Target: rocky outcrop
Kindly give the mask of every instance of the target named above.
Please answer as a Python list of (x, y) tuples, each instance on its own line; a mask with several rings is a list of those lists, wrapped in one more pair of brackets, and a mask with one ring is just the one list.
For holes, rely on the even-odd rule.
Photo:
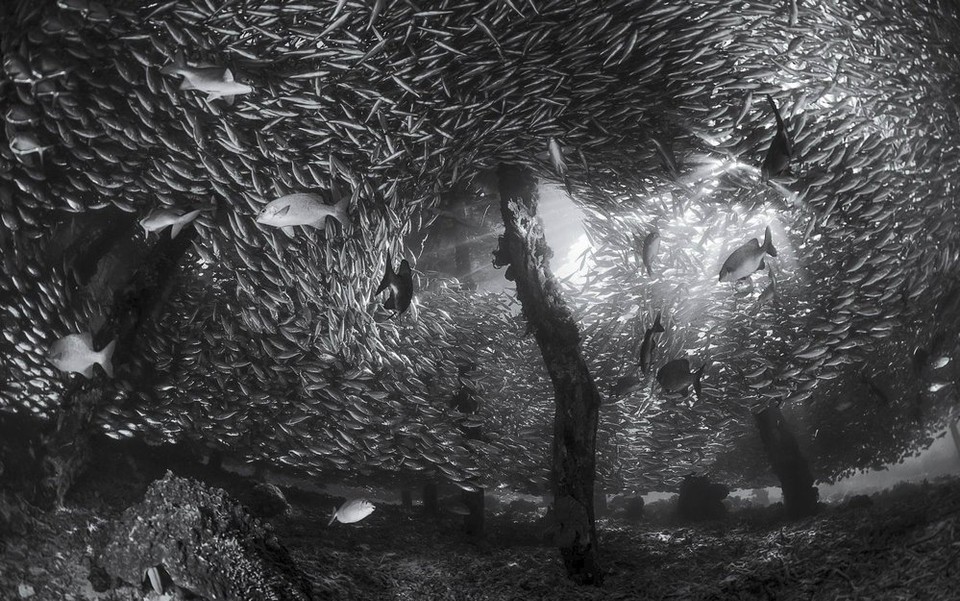
[(147, 570), (153, 567), (162, 568), (175, 586), (211, 601), (309, 601), (313, 599), (309, 583), (295, 567), (289, 554), (266, 525), (249, 514), (244, 507), (220, 489), (210, 488), (196, 481), (177, 477), (169, 472), (164, 478), (153, 483), (148, 489), (143, 502), (127, 509), (114, 527), (100, 562), (109, 574), (131, 584), (140, 585)]

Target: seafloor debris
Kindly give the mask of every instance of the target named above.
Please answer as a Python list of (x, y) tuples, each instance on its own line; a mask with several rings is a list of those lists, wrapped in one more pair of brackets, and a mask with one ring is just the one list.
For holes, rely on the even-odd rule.
[(287, 550), (280, 544), (270, 528), (249, 514), (243, 506), (220, 489), (210, 488), (193, 480), (177, 477), (168, 471), (166, 476), (150, 485), (142, 503), (128, 508), (114, 526), (109, 542), (102, 556), (102, 564), (108, 573), (126, 582), (139, 585), (148, 569), (161, 566), (175, 586), (212, 601), (242, 599), (246, 601), (306, 601), (313, 598), (309, 584), (295, 568)]

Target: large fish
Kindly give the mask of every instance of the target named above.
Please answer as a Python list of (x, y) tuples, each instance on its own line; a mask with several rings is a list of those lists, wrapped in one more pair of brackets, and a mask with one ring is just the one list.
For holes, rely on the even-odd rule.
[(180, 90), (195, 90), (207, 94), (207, 100), (221, 99), (229, 105), (233, 103), (235, 96), (249, 94), (254, 90), (251, 86), (235, 81), (232, 73), (229, 68), (215, 66), (207, 67), (192, 67), (187, 64), (182, 51), (178, 51), (173, 62), (162, 68), (161, 73), (169, 75), (176, 75), (184, 77), (180, 86)]
[(657, 380), (664, 391), (672, 393), (680, 392), (685, 395), (689, 393), (689, 386), (693, 386), (698, 400), (701, 400), (701, 381), (705, 366), (701, 366), (697, 371), (691, 372), (689, 361), (683, 358), (670, 361), (659, 369), (656, 376)]
[(765, 230), (764, 244), (760, 244), (758, 239), (754, 238), (731, 253), (722, 265), (719, 275), (719, 282), (735, 281), (749, 276), (758, 270), (765, 269), (764, 256), (768, 254), (776, 258), (777, 252), (772, 243), (771, 231), (768, 225)]
[(325, 204), (319, 195), (311, 193), (297, 193), (280, 197), (270, 202), (261, 210), (256, 219), (257, 223), (274, 227), (283, 228), (285, 233), (292, 235), (294, 226), (311, 226), (317, 228), (324, 228), (326, 217), (332, 217), (344, 225), (348, 220), (348, 198), (344, 197), (337, 203), (333, 205)]
[(659, 311), (653, 325), (646, 330), (640, 351), (640, 363), (643, 374), (647, 374), (652, 363), (652, 357), (656, 346), (656, 342), (654, 335), (665, 331), (661, 323), (661, 314)]
[(100, 351), (94, 351), (91, 333), (85, 333), (67, 335), (56, 341), (50, 348), (47, 356), (50, 362), (58, 369), (67, 373), (80, 373), (88, 379), (93, 377), (93, 366), (98, 363), (109, 377), (113, 377), (112, 356), (115, 349), (116, 340), (112, 341)]
[(660, 236), (658, 231), (654, 230), (647, 235), (643, 240), (642, 253), (642, 260), (649, 276), (653, 278), (652, 265), (657, 255), (660, 244)]
[(793, 145), (781, 115), (772, 97), (768, 94), (766, 97), (774, 113), (777, 124), (777, 131), (764, 159), (761, 169), (763, 180), (789, 173), (789, 164), (793, 154)]
[(328, 527), (336, 521), (347, 524), (359, 522), (369, 515), (375, 510), (375, 506), (369, 501), (365, 499), (351, 499), (344, 502), (339, 508), (335, 510), (328, 523)]
[(403, 314), (411, 304), (413, 293), (412, 271), (407, 260), (402, 260), (398, 269), (394, 272), (391, 259), (387, 259), (385, 272), (377, 289), (375, 295), (380, 293), (389, 288), (390, 292), (388, 299), (384, 302), (384, 308), (396, 311), (398, 316)]
[(194, 220), (202, 211), (196, 210), (185, 213), (180, 213), (171, 209), (154, 209), (143, 219), (139, 223), (147, 235), (152, 232), (159, 232), (166, 228), (172, 226), (171, 233), (171, 238), (175, 238), (183, 228)]

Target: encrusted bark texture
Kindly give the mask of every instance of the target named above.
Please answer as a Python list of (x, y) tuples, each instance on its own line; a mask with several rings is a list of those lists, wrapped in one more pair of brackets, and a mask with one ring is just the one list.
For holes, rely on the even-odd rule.
[(549, 260), (551, 253), (546, 241), (542, 223), (537, 214), (538, 195), (535, 178), (527, 168), (502, 164), (498, 170), (501, 210), (505, 231), (495, 256), (495, 265), (508, 266), (506, 278), (515, 282), (529, 331), (535, 336), (554, 388), (556, 406), (554, 426), (552, 476), (557, 531), (556, 538), (568, 575), (580, 584), (602, 584), (602, 572), (599, 564), (593, 505), (596, 436), (601, 398), (581, 353), (578, 327), (565, 303), (559, 286), (550, 269)]

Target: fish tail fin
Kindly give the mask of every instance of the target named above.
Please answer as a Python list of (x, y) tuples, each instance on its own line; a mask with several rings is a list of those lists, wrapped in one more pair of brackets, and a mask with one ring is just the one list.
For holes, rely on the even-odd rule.
[(664, 327), (662, 326), (661, 319), (661, 312), (658, 312), (652, 330), (654, 332), (661, 333), (665, 331)]
[(343, 225), (345, 225), (349, 220), (350, 195), (343, 195), (336, 203), (334, 206), (334, 212), (333, 217)]
[(202, 211), (198, 209), (184, 214), (180, 218), (177, 222), (172, 225), (171, 234), (171, 238), (175, 238), (185, 226), (189, 225)]
[(113, 378), (114, 376), (114, 372), (112, 360), (116, 345), (116, 340), (112, 340), (101, 352), (100, 350), (98, 362), (101, 366), (108, 377)]
[(767, 254), (774, 257), (778, 256), (778, 252), (773, 245), (772, 240), (772, 236), (770, 227), (768, 225), (765, 230), (764, 248)]

